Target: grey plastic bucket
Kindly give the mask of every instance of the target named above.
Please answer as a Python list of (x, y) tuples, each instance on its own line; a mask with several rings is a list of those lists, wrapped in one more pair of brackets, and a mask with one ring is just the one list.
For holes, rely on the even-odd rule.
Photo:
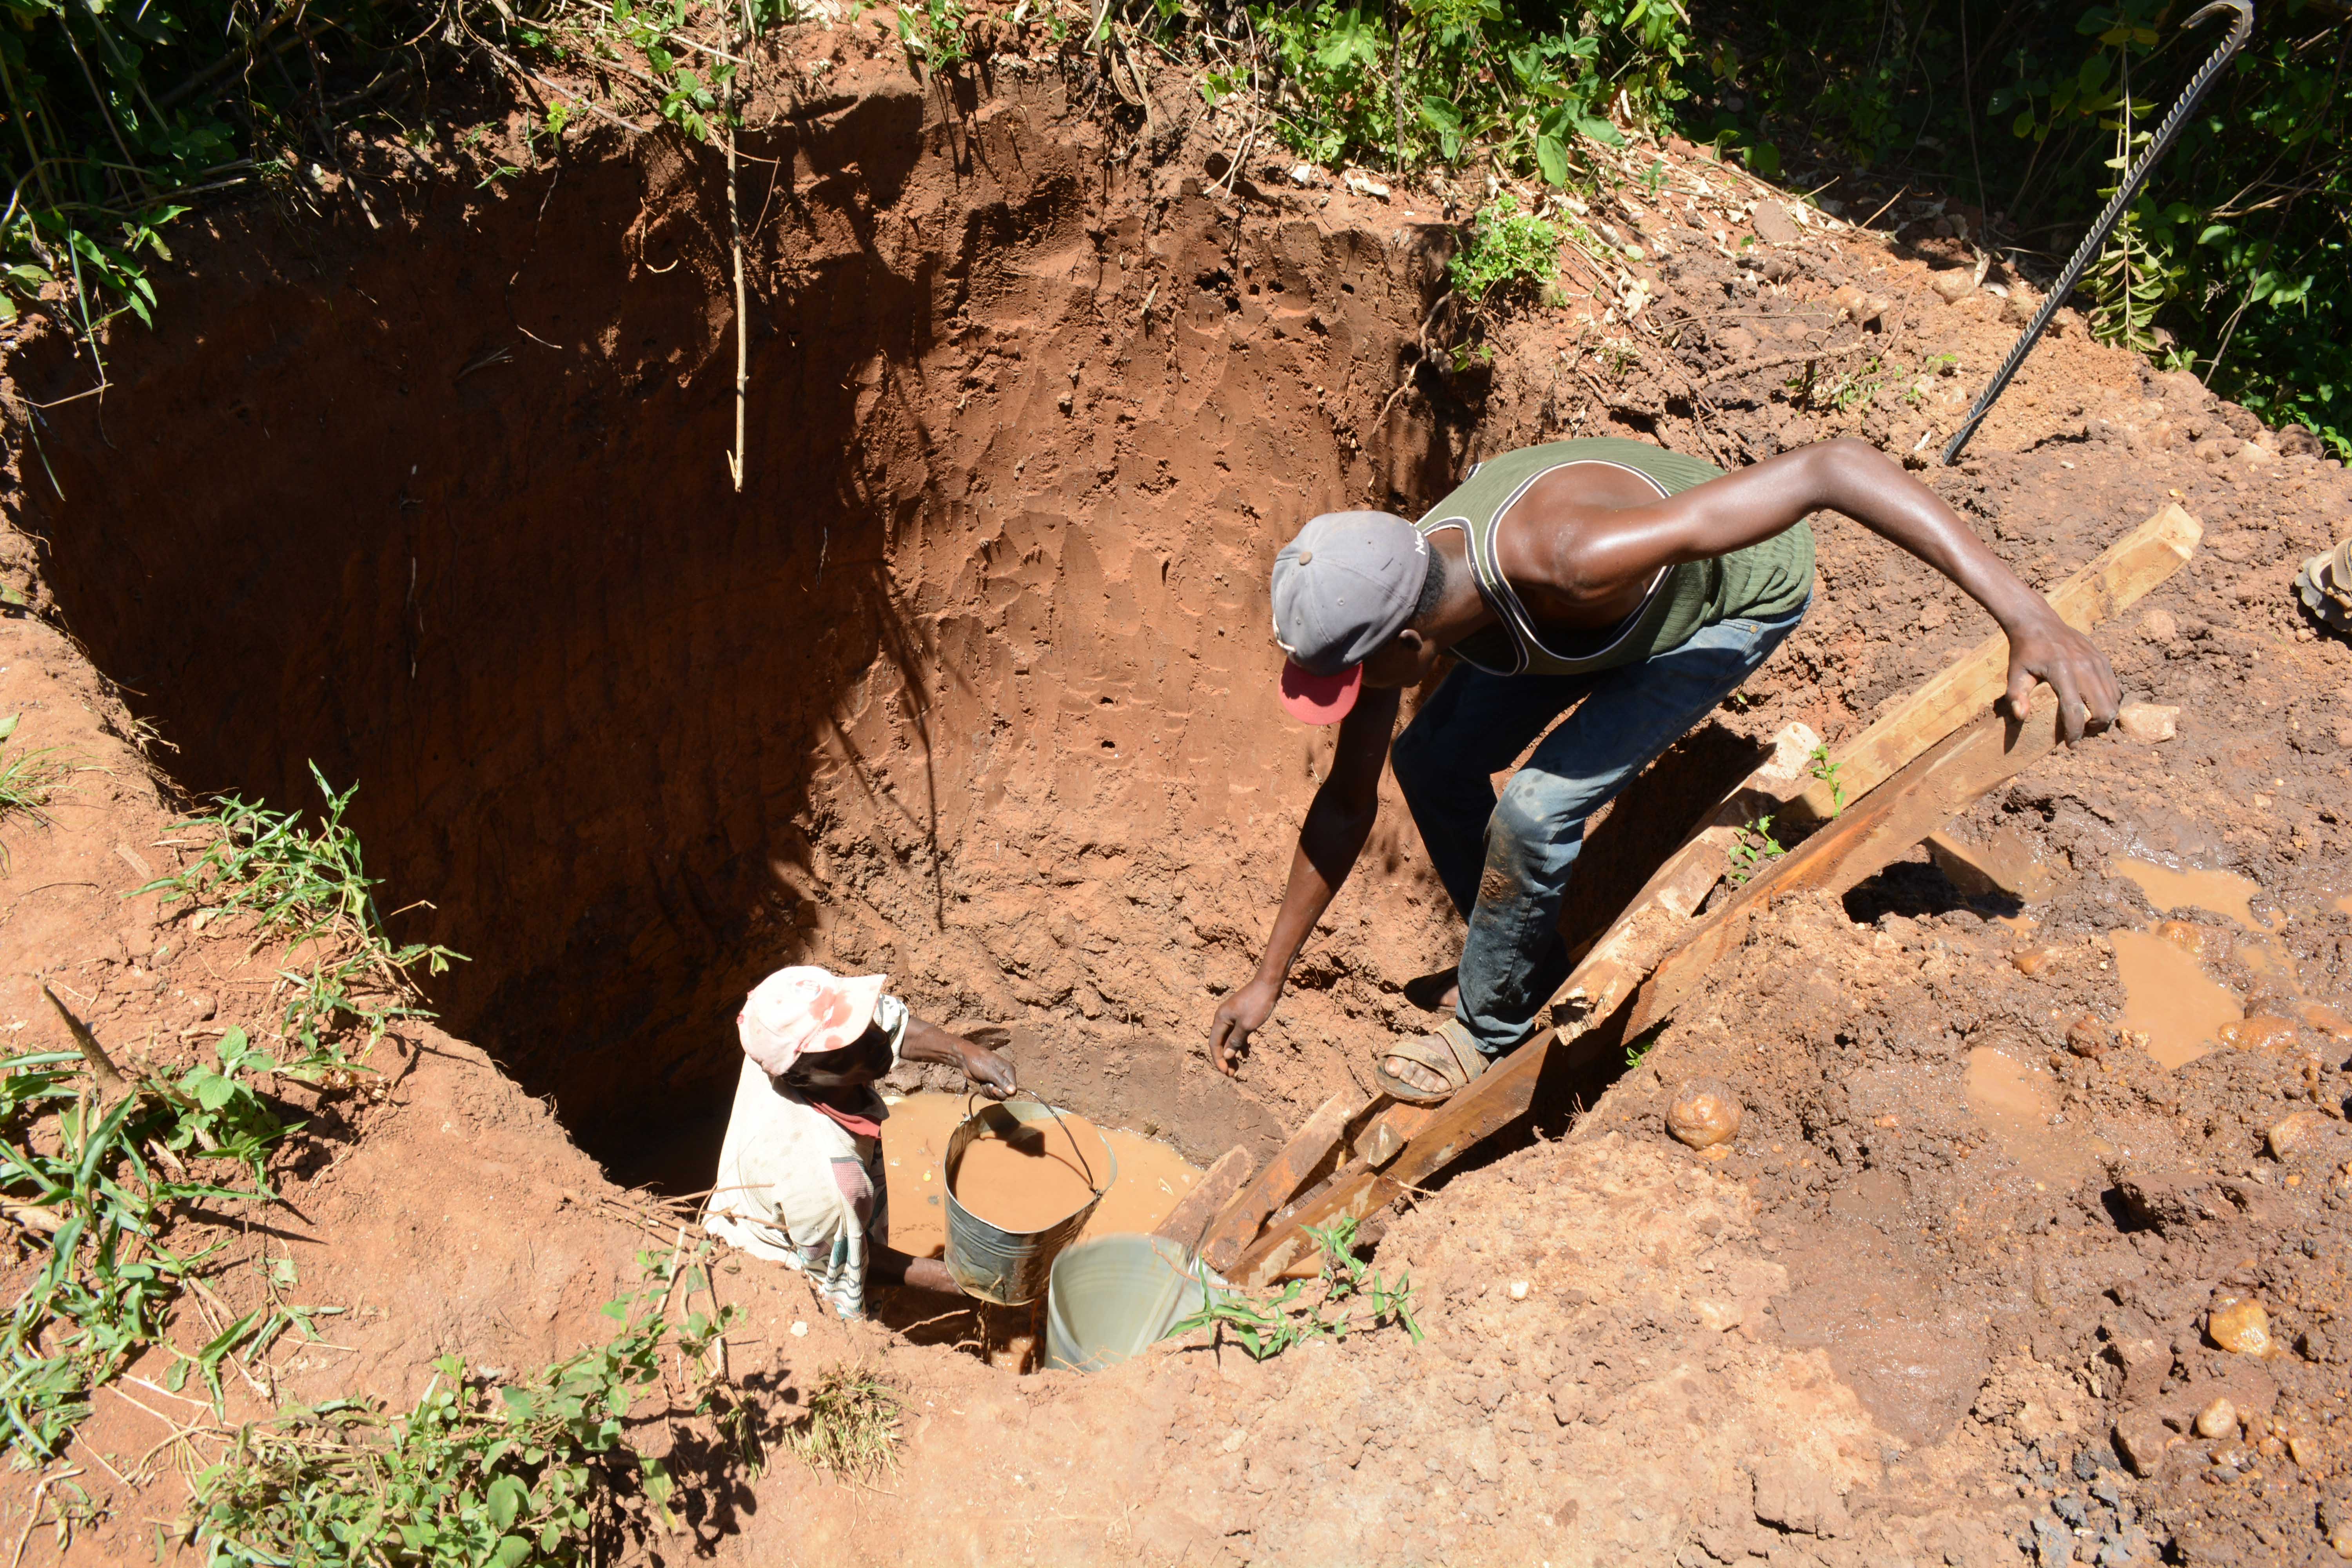
[(1067, 1249), (1052, 1268), (1047, 1306), (1045, 1365), (1052, 1369), (1094, 1372), (1129, 1359), (1165, 1336), (1173, 1324), (1204, 1309), (1213, 1289), (1222, 1295), (1223, 1283), (1175, 1242), (1153, 1235), (1110, 1235)]
[[(943, 1161), (948, 1212), (945, 1264), (964, 1293), (1002, 1305), (1021, 1306), (1045, 1293), (1055, 1259), (1083, 1228), (1105, 1193), (1116, 1179), (1116, 1156), (1106, 1141), (1088, 1125), (1085, 1130), (1060, 1119), (1069, 1114), (1037, 1101), (990, 1103), (961, 1122), (950, 1136)], [(1009, 1139), (1032, 1127), (1050, 1141), (1075, 1138), (1085, 1164), (1094, 1174), (1096, 1194), (1068, 1216), (1033, 1233), (1004, 1230), (969, 1212), (956, 1197), (956, 1178), (965, 1149), (980, 1136)]]

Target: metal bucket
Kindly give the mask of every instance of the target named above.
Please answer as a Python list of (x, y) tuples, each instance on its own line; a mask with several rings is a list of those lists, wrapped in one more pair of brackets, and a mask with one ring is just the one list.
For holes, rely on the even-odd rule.
[[(1060, 1118), (1067, 1113), (1038, 1101), (990, 1103), (961, 1122), (950, 1138), (942, 1163), (948, 1211), (945, 1266), (965, 1294), (1008, 1307), (1028, 1303), (1045, 1292), (1055, 1259), (1080, 1232), (1117, 1175), (1116, 1155), (1097, 1131), (1081, 1131)], [(1095, 1174), (1095, 1195), (1067, 1216), (1039, 1231), (1006, 1231), (970, 1213), (956, 1197), (956, 1179), (965, 1150), (977, 1139), (989, 1135), (1006, 1140), (1034, 1125), (1048, 1139), (1073, 1139), (1087, 1168)]]
[(1125, 1234), (1101, 1237), (1066, 1250), (1052, 1268), (1047, 1306), (1045, 1367), (1092, 1373), (1129, 1359), (1166, 1335), (1171, 1326), (1204, 1309), (1212, 1292), (1223, 1293), (1223, 1282), (1176, 1242), (1154, 1236)]

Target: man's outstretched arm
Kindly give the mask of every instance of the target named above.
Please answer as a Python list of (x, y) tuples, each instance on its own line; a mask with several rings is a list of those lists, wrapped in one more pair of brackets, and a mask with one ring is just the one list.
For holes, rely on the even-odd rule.
[(1288, 973), (1313, 928), (1349, 874), (1369, 837), (1377, 815), (1377, 788), (1402, 700), (1399, 689), (1366, 688), (1339, 726), (1332, 769), (1314, 796), (1301, 828), (1286, 889), (1261, 962), (1251, 981), (1224, 998), (1213, 1019), (1209, 1053), (1212, 1064), (1228, 1076), (1235, 1076), (1247, 1039), (1271, 1017)]
[(2023, 718), (2034, 679), (2048, 681), (2059, 697), (2063, 731), (2070, 742), (2113, 721), (2121, 701), (2121, 689), (2105, 658), (2000, 561), (1942, 499), (1866, 441), (1841, 438), (1798, 448), (1655, 503), (1599, 514), (1591, 527), (1562, 531), (1556, 568), (1566, 581), (1616, 582), (1643, 579), (1666, 565), (1716, 557), (1772, 537), (1816, 510), (1837, 510), (1906, 550), (1957, 584), (1990, 613), (2008, 636), (2011, 652), (2007, 695), (2012, 713)]

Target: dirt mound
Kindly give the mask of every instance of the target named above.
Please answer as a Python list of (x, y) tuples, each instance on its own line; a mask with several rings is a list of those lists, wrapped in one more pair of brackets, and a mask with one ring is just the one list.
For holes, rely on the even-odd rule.
[[(305, 802), (310, 764), (362, 787), (352, 814), (409, 938), (470, 952), (435, 996), (457, 1035), (410, 1028), (381, 1098), (302, 1107), (340, 1120), (286, 1187), (297, 1217), (231, 1262), (295, 1258), (306, 1290), (353, 1310), (237, 1408), (364, 1387), (414, 1393), (438, 1351), (507, 1368), (568, 1350), (668, 1222), (601, 1180), (707, 1181), (747, 984), (793, 960), (885, 971), (930, 1016), (1013, 1023), (1024, 1079), (1105, 1121), (1154, 1127), (1202, 1160), (1239, 1141), (1265, 1149), (1412, 1015), (1402, 991), (1459, 942), (1397, 801), (1235, 1089), (1193, 1059), (1215, 994), (1248, 972), (1328, 739), (1283, 719), (1264, 634), (1266, 561), (1306, 516), (1348, 503), (1417, 510), (1482, 454), (1570, 433), (1640, 433), (1732, 462), (1839, 432), (1928, 452), (2007, 345), (2025, 279), (1944, 273), (1693, 156), (1591, 216), (1639, 240), (1607, 268), (1567, 258), (1583, 304), (1496, 329), (1491, 363), (1429, 352), (1449, 229), (1436, 209), (1243, 171), (1222, 191), (1192, 157), (1076, 113), (1049, 78), (960, 98), (814, 28), (825, 86), (753, 106), (752, 351), (749, 479), (732, 491), (724, 210), (713, 155), (612, 140), (486, 190), (382, 147), (360, 158), (399, 222), (324, 233), (249, 211), (217, 219), (152, 334), (115, 333), (105, 399), (84, 399), (64, 344), (20, 346), (7, 370), (40, 443), (10, 495), (9, 569), (41, 616), (0, 624), (0, 697), (97, 766), (48, 829), (9, 824), (7, 1020), (36, 1026), (31, 970), (66, 975), (103, 1037), (184, 1052), (229, 1022), (268, 1027), (268, 961), (122, 899), (184, 851), (130, 740), (152, 725), (177, 787)], [(968, 1354), (827, 1320), (793, 1276), (730, 1264), (718, 1289), (751, 1311), (732, 1370), (782, 1425), (823, 1365), (868, 1353), (910, 1393), (904, 1472), (882, 1502), (785, 1463), (689, 1510), (701, 1546), (879, 1563), (955, 1545), (977, 1560), (1286, 1562), (2142, 1560), (2315, 1559), (2343, 1511), (2343, 1110), (2349, 649), (2300, 625), (2284, 584), (2352, 515), (2342, 468), (2294, 455), (2197, 386), (2090, 343), (2074, 321), (2040, 352), (1959, 468), (1925, 473), (2029, 579), (2049, 585), (2168, 499), (2204, 521), (2200, 558), (2100, 638), (2137, 695), (2179, 709), (2171, 741), (2105, 740), (2038, 767), (1955, 829), (2011, 836), (2058, 881), (2045, 903), (1972, 902), (1920, 856), (1832, 904), (1785, 907), (1690, 1001), (1642, 1067), (1417, 1201), (1380, 1242), (1379, 1267), (1416, 1279), (1429, 1342), (1388, 1334), (1255, 1365), (1200, 1336), (1097, 1379), (1004, 1376)], [(1779, 658), (1597, 826), (1579, 890), (1597, 922), (1783, 721), (1843, 735), (1990, 628), (1954, 588), (1858, 529), (1825, 521), (1815, 608)], [(2167, 1072), (2128, 1026), (2113, 934), (2182, 915), (2244, 1027), (2231, 1045)], [(2151, 904), (2119, 859), (2237, 869), (2259, 885), (2266, 931)], [(1698, 1072), (1729, 1082), (1749, 1120), (1711, 1160), (1664, 1137), (1664, 1095)], [(2204, 1342), (2217, 1295), (2264, 1300), (2277, 1351), (2258, 1362)], [(89, 1429), (114, 1461), (157, 1439), (126, 1406)], [(2231, 1435), (2194, 1436), (2192, 1404), (2227, 1387), (2245, 1418)]]

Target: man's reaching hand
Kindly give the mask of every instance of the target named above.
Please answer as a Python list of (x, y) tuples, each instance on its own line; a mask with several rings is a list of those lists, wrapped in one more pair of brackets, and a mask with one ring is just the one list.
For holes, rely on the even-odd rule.
[(2109, 727), (2116, 720), (2121, 702), (2121, 687), (2108, 660), (2082, 633), (2068, 626), (2052, 610), (2030, 626), (2009, 629), (2010, 658), (2006, 698), (2011, 715), (2021, 721), (2029, 715), (2032, 690), (2037, 679), (2048, 683), (2057, 696), (2062, 735), (2069, 744)]
[(1280, 983), (1259, 977), (1228, 995), (1218, 1006), (1213, 1020), (1208, 1054), (1213, 1066), (1228, 1077), (1236, 1077), (1242, 1056), (1252, 1036), (1270, 1019), (1279, 997)]

